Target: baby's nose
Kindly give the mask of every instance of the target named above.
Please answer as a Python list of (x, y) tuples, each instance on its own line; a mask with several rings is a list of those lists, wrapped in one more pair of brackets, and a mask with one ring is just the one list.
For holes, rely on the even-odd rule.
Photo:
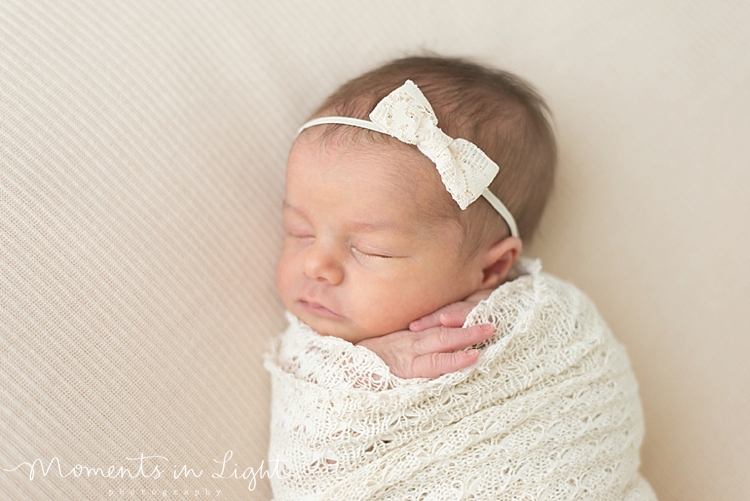
[(309, 278), (315, 280), (324, 280), (334, 285), (338, 285), (343, 281), (344, 273), (342, 262), (343, 257), (334, 243), (325, 241), (318, 239), (309, 249), (305, 257), (304, 264), (304, 274)]

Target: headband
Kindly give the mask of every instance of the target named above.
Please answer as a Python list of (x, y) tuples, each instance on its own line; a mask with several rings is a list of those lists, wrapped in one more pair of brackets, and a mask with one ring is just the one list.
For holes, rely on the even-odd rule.
[(411, 80), (407, 80), (402, 86), (396, 89), (378, 103), (369, 116), (370, 121), (348, 117), (333, 116), (317, 118), (307, 122), (299, 128), (298, 134), (310, 127), (326, 124), (338, 124), (354, 126), (389, 135), (405, 143), (414, 145), (434, 163), (447, 190), (463, 211), (481, 195), (485, 198), (507, 223), (512, 236), (519, 237), (515, 219), (507, 208), (488, 188), (500, 168), (481, 149), (471, 142), (460, 138), (454, 139), (445, 134), (437, 125), (437, 118), (430, 104), (420, 90)]

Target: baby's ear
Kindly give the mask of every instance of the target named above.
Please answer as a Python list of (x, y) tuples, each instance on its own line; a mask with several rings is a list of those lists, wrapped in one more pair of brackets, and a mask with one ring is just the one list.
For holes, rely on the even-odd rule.
[(511, 269), (520, 255), (522, 248), (522, 242), (519, 238), (513, 237), (508, 237), (491, 246), (484, 254), (482, 289), (489, 289), (495, 288), (502, 284), (506, 279)]

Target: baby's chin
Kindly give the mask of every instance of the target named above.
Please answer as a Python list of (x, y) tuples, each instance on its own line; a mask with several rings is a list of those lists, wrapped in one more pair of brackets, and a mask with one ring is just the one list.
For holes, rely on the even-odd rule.
[(303, 311), (299, 313), (293, 312), (297, 317), (320, 335), (335, 337), (345, 340), (353, 344), (356, 344), (366, 339), (378, 337), (394, 332), (408, 328), (408, 324), (404, 327), (400, 328), (388, 326), (381, 326), (373, 328), (366, 328), (349, 319), (334, 320), (320, 317)]
[(335, 337), (345, 340), (353, 344), (356, 344), (366, 339), (382, 336), (387, 333), (369, 332), (339, 323), (328, 321), (324, 319), (320, 322), (313, 321), (307, 324), (314, 330), (321, 335)]

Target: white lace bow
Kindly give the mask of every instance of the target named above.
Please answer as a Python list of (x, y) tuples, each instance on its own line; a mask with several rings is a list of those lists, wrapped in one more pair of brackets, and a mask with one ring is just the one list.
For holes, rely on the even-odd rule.
[(416, 145), (422, 153), (434, 162), (446, 188), (462, 210), (477, 199), (493, 180), (499, 170), (498, 166), (480, 149), (472, 143), (460, 138), (454, 139), (443, 132), (437, 125), (437, 118), (430, 104), (419, 89), (411, 80), (407, 80), (403, 85), (393, 91), (381, 101), (369, 115), (372, 122), (382, 127), (386, 133), (405, 143)]
[(515, 220), (510, 212), (500, 200), (487, 188), (499, 171), (497, 164), (488, 157), (479, 147), (469, 141), (460, 138), (454, 139), (443, 132), (437, 125), (437, 118), (429, 102), (416, 85), (409, 79), (404, 84), (393, 91), (379, 102), (369, 116), (370, 121), (347, 117), (330, 116), (313, 119), (302, 125), (298, 133), (312, 126), (326, 124), (340, 124), (356, 126), (390, 135), (405, 143), (414, 145), (434, 163), (447, 190), (463, 211), (480, 196), (484, 196), (487, 200), (504, 219), (508, 225), (512, 236), (519, 237)]

